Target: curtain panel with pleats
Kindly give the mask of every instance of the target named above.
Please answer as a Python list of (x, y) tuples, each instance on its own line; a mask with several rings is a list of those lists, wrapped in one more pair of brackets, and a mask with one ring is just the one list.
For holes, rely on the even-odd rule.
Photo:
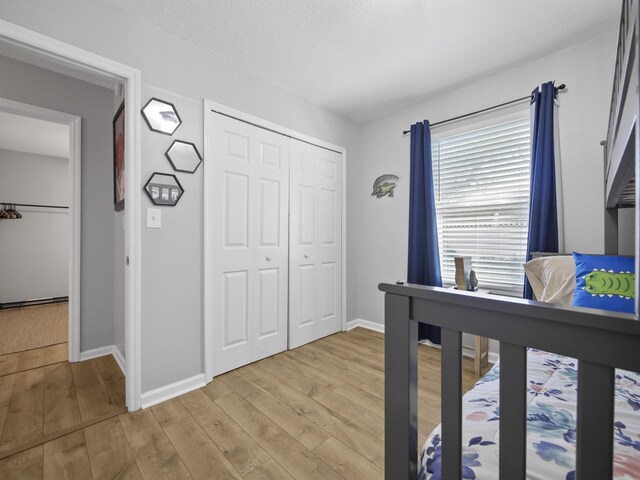
[[(408, 282), (431, 286), (442, 286), (440, 267), (436, 213), (434, 195), (430, 128), (429, 121), (425, 120), (411, 126), (410, 191), (409, 234), (408, 257)], [(441, 339), (440, 328), (435, 326), (419, 324), (419, 339), (428, 339), (433, 343), (440, 344)]]
[[(558, 218), (556, 188), (556, 175), (554, 133), (554, 114), (555, 88), (553, 82), (547, 82), (532, 92), (533, 114), (532, 119), (530, 201), (529, 210), (529, 228), (527, 244), (527, 261), (531, 259), (531, 252), (558, 252), (559, 243), (558, 238)], [(529, 283), (525, 278), (524, 298), (532, 299), (532, 291)]]

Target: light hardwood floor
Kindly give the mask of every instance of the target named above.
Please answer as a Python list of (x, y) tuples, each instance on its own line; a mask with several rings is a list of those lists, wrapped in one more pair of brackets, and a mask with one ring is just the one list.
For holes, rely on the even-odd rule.
[[(384, 352), (382, 335), (359, 328), (352, 331), (336, 334), (292, 351), (282, 353), (218, 377), (205, 387), (142, 411), (123, 414), (6, 458), (0, 461), (0, 478), (57, 479), (190, 479), (281, 480), (382, 479), (384, 468)], [(419, 426), (420, 444), (439, 422), (440, 394), (440, 350), (419, 345)], [(471, 359), (465, 359), (463, 377), (465, 391), (476, 381)]]
[(68, 357), (68, 346), (67, 342), (40, 348), (2, 355), (0, 355), (0, 377), (3, 376), (53, 364), (67, 361)]
[[(63, 343), (61, 348), (22, 352), (13, 363), (17, 373), (11, 373), (0, 376), (0, 459), (30, 447), (44, 443), (125, 412), (124, 377), (112, 355), (72, 364), (59, 360), (66, 351)], [(48, 448), (64, 445), (65, 439), (53, 443)], [(70, 436), (72, 443), (78, 436)], [(8, 478), (0, 474), (0, 479)], [(0, 363), (7, 366), (10, 362)]]

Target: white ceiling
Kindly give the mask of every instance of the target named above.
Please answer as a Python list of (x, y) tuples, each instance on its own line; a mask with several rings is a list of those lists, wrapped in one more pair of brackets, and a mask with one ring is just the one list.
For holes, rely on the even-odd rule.
[(373, 119), (470, 81), (604, 34), (616, 30), (621, 2), (612, 0), (173, 0), (104, 0), (130, 13), (134, 14), (290, 92), (360, 123)]
[(0, 149), (66, 158), (69, 158), (69, 127), (66, 125), (0, 111)]

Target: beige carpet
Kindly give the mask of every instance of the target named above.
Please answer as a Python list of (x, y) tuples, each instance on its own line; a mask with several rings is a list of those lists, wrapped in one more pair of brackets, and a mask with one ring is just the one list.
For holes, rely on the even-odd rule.
[(68, 303), (26, 307), (17, 309), (0, 310), (0, 355), (34, 349), (46, 346), (68, 342)]

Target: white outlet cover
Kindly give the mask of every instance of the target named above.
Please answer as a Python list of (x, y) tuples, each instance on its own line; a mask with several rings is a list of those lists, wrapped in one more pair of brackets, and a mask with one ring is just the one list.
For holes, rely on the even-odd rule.
[(154, 228), (158, 229), (161, 228), (161, 209), (153, 208), (147, 208), (146, 225), (147, 228)]

